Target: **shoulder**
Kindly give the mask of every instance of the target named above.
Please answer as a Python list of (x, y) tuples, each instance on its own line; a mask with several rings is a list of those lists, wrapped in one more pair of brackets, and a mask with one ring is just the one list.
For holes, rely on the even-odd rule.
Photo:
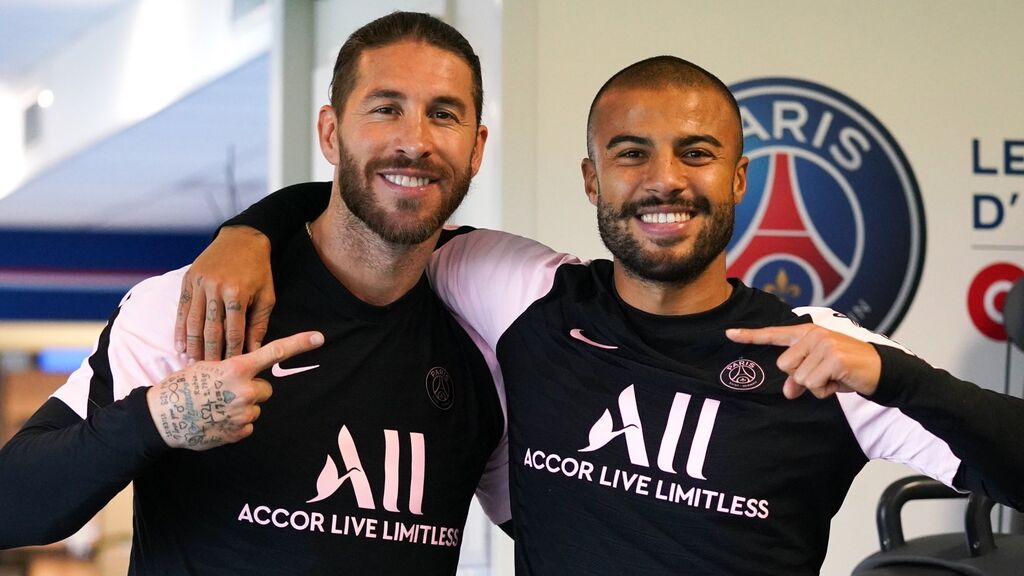
[(733, 285), (734, 292), (730, 299), (733, 307), (732, 313), (737, 316), (731, 320), (747, 323), (751, 325), (766, 325), (793, 324), (807, 322), (807, 318), (801, 319), (801, 312), (775, 295), (746, 285), (738, 279), (730, 278), (729, 282)]
[(66, 404), (82, 418), (88, 416), (90, 403), (102, 406), (126, 396), (135, 388), (155, 384), (168, 374), (184, 366), (185, 358), (173, 349), (174, 322), (180, 291), (181, 279), (186, 269), (182, 268), (163, 275), (150, 278), (139, 283), (126, 294), (98, 339), (92, 354), (54, 395)]
[(484, 258), (492, 262), (498, 260), (506, 264), (511, 263), (545, 265), (568, 263), (582, 263), (580, 259), (570, 254), (561, 253), (537, 241), (510, 233), (487, 229), (480, 229), (467, 226), (446, 227), (443, 231), (436, 250), (441, 253), (457, 252), (464, 256), (468, 255)]
[(876, 333), (861, 326), (846, 315), (833, 309), (826, 307), (807, 306), (794, 308), (793, 312), (800, 316), (806, 316), (816, 325), (868, 342), (894, 347), (909, 353), (907, 349), (883, 335)]
[(187, 266), (142, 281), (128, 291), (119, 304), (120, 309), (119, 320), (121, 324), (127, 323), (138, 324), (155, 328), (160, 325), (169, 323), (172, 329), (178, 303), (182, 297), (181, 288), (182, 279), (188, 268)]
[(277, 192), (285, 192), (289, 194), (309, 193), (322, 194), (330, 194), (332, 187), (332, 181), (313, 181), (294, 184), (282, 188)]

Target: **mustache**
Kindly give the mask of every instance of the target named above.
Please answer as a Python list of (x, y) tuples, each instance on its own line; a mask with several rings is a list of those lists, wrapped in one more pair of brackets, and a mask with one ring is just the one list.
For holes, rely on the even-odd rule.
[(616, 215), (620, 218), (631, 218), (637, 216), (640, 209), (650, 207), (664, 207), (677, 208), (681, 211), (687, 211), (696, 214), (704, 213), (710, 214), (712, 210), (711, 202), (705, 196), (697, 196), (693, 198), (680, 198), (676, 196), (666, 200), (655, 196), (650, 196), (645, 198), (628, 202), (622, 205), (619, 209)]
[(379, 158), (369, 161), (366, 166), (366, 174), (372, 174), (380, 170), (393, 169), (416, 169), (427, 173), (431, 179), (440, 179), (444, 177), (449, 177), (452, 175), (441, 166), (426, 158), (420, 158), (414, 159), (407, 156), (398, 155), (390, 158)]

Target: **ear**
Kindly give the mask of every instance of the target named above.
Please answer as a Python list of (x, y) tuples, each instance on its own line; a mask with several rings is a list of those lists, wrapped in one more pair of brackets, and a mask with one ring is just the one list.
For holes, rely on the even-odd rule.
[(581, 167), (584, 183), (585, 191), (589, 201), (592, 205), (597, 206), (598, 201), (599, 187), (598, 177), (595, 162), (589, 158), (584, 158), (581, 163)]
[(317, 124), (318, 140), (321, 151), (326, 160), (331, 164), (337, 166), (340, 160), (340, 151), (338, 148), (338, 140), (337, 136), (338, 126), (338, 117), (333, 108), (329, 105), (325, 105), (320, 108)]
[(734, 205), (740, 203), (743, 199), (745, 195), (747, 187), (747, 172), (749, 164), (749, 158), (744, 156), (739, 159), (737, 164), (734, 176), (733, 189), (733, 195)]
[(478, 126), (476, 134), (476, 139), (471, 156), (471, 165), (472, 175), (475, 176), (479, 169), (482, 162), (486, 142), (488, 135), (488, 128), (482, 124)]

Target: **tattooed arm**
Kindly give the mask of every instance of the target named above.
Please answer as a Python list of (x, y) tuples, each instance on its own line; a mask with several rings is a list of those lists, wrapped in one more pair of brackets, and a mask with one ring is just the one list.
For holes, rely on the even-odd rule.
[(313, 349), (323, 343), (323, 336), (315, 332), (305, 332), (274, 341), (250, 353), (217, 362), (200, 362), (170, 376), (147, 391), (148, 408), (162, 440), (170, 447), (204, 450), (241, 440), (252, 433), (255, 421), (260, 413), (260, 404), (268, 399), (273, 391), (269, 383), (256, 377), (258, 373), (291, 356)]
[(161, 305), (167, 294), (177, 292), (181, 271), (146, 281), (131, 292), (105, 328), (92, 357), (31, 418), (16, 436), (0, 450), (0, 548), (53, 542), (73, 534), (133, 479), (143, 473), (154, 460), (172, 448), (203, 450), (241, 439), (249, 435), (259, 411), (258, 403), (270, 395), (270, 386), (254, 375), (282, 358), (317, 346), (323, 337), (308, 332), (271, 343), (255, 352), (219, 363), (201, 362), (173, 373), (183, 362), (169, 350), (173, 335), (174, 305)]
[(329, 204), (331, 182), (314, 182), (289, 186), (268, 196), (223, 224), (211, 245), (200, 255), (182, 278), (175, 330), (175, 345), (177, 350), (196, 360), (215, 360), (236, 355), (257, 348), (265, 335), (270, 313), (276, 303), (270, 263), (272, 246), (281, 246), (308, 222), (315, 220)]

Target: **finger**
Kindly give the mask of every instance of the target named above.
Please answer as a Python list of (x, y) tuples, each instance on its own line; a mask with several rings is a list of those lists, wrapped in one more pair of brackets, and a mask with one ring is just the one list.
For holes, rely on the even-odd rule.
[(246, 315), (242, 305), (233, 293), (225, 292), (224, 332), (225, 348), (225, 359), (242, 354), (243, 349), (246, 319)]
[(778, 326), (754, 329), (748, 328), (732, 328), (725, 331), (726, 336), (731, 340), (738, 343), (784, 346), (790, 346), (804, 336), (813, 327), (812, 323), (790, 326)]
[(243, 371), (253, 376), (275, 364), (296, 355), (316, 348), (323, 344), (324, 338), (320, 332), (304, 332), (275, 340), (250, 353), (235, 357), (231, 361), (237, 361)]
[[(838, 356), (838, 352), (831, 350), (823, 352), (821, 361), (815, 369), (808, 376), (809, 379), (815, 382), (818, 387), (827, 390), (827, 397), (840, 391), (844, 392), (855, 391), (855, 389), (846, 385), (844, 381), (847, 377), (844, 361)], [(824, 346), (818, 347), (824, 349)]]
[(206, 308), (205, 321), (203, 330), (204, 348), (204, 359), (207, 361), (216, 361), (221, 359), (221, 355), (223, 334), (223, 312), (220, 301), (215, 295), (206, 301)]
[[(801, 368), (813, 350), (813, 343), (808, 339), (804, 338), (797, 341), (781, 352), (776, 361), (776, 364), (779, 369), (791, 376), (795, 376)], [(804, 384), (801, 378), (797, 378), (798, 383)]]
[(812, 394), (817, 398), (823, 400), (833, 395), (838, 389), (838, 383), (830, 382), (822, 386), (811, 389)]
[(800, 351), (805, 355), (794, 369), (788, 372), (796, 381), (806, 388), (814, 390), (823, 386), (830, 380), (831, 376), (827, 367), (828, 363), (827, 353), (822, 345), (808, 339), (804, 339), (786, 351), (782, 356), (790, 352)]
[(804, 387), (791, 378), (787, 378), (783, 385), (783, 393), (786, 398), (790, 400), (796, 399), (803, 394), (806, 390)]
[(259, 299), (254, 303), (249, 312), (249, 318), (246, 337), (247, 349), (253, 351), (261, 347), (268, 328), (270, 315), (273, 309), (275, 303), (273, 297), (268, 298), (264, 297)]
[(176, 315), (174, 335), (174, 342), (175, 350), (179, 353), (184, 353), (186, 350), (185, 339), (186, 341), (186, 321), (189, 312), (191, 300), (190, 278), (187, 272), (182, 279)]
[(195, 361), (202, 360), (204, 355), (203, 347), (203, 329), (206, 310), (206, 301), (205, 292), (201, 289), (202, 277), (196, 277), (191, 284), (191, 301), (186, 320), (186, 354), (189, 360)]
[(252, 402), (255, 404), (266, 402), (272, 395), (273, 390), (271, 385), (265, 380), (257, 378), (252, 379), (253, 389), (253, 395)]
[(254, 429), (254, 425), (251, 423), (247, 423), (238, 430), (236, 439), (233, 441), (238, 441), (248, 437), (253, 433)]

